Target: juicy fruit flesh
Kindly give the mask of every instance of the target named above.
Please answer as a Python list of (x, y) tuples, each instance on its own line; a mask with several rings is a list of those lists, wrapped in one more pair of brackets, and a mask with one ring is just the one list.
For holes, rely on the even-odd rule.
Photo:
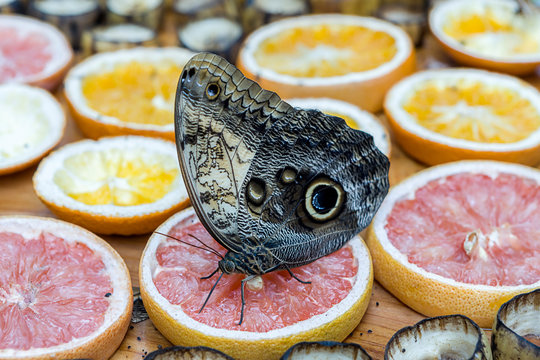
[(116, 118), (124, 122), (144, 124), (161, 125), (172, 124), (174, 119), (174, 105), (177, 82), (182, 67), (175, 64), (167, 63), (157, 64), (137, 62), (132, 62), (125, 64), (117, 65), (114, 70), (97, 74), (89, 75), (83, 79), (82, 90), (88, 106), (102, 114)]
[(428, 80), (415, 87), (414, 91), (410, 97), (405, 100), (402, 106), (416, 121), (420, 125), (431, 131), (453, 138), (486, 143), (509, 143), (523, 140), (540, 127), (540, 114), (530, 101), (521, 96), (518, 92), (503, 86), (488, 85), (472, 79), (456, 79), (443, 82), (439, 80)]
[(105, 267), (101, 259), (83, 243), (69, 244), (62, 239), (48, 233), (43, 233), (38, 237), (25, 240), (21, 235), (7, 232), (0, 232), (0, 330), (0, 349), (14, 349), (27, 350), (31, 348), (46, 348), (69, 342), (73, 339), (89, 335), (100, 327), (104, 320), (104, 315), (109, 307), (109, 301), (106, 294), (113, 294), (110, 278), (105, 272)]
[(4, 83), (14, 79), (18, 79), (40, 74), (46, 67), (48, 62), (52, 60), (53, 55), (50, 51), (50, 41), (47, 36), (37, 31), (29, 30), (21, 30), (13, 27), (5, 26), (0, 26), (0, 52), (1, 56), (0, 67), (0, 83)]
[(54, 182), (68, 195), (74, 199), (88, 205), (100, 205), (111, 204), (122, 206), (140, 205), (154, 202), (162, 198), (176, 187), (179, 174), (177, 167), (177, 160), (170, 156), (150, 152), (146, 149), (110, 149), (101, 151), (88, 151), (76, 154), (66, 158), (62, 167), (54, 174)]
[(389, 215), (385, 227), (390, 242), (402, 253), (406, 254), (409, 261), (430, 272), (465, 283), (489, 285), (493, 286), (531, 284), (538, 282), (540, 278), (540, 246), (538, 224), (540, 224), (540, 186), (537, 182), (511, 174), (500, 174), (494, 178), (483, 174), (463, 173), (449, 176), (443, 179), (431, 181), (416, 191), (414, 199), (402, 199), (397, 201)]
[(47, 117), (43, 112), (44, 107), (38, 99), (27, 96), (23, 96), (19, 93), (4, 94), (0, 99), (0, 129), (3, 129), (0, 133), (0, 164), (5, 161), (21, 156), (39, 146), (46, 138), (50, 130), (50, 126), (48, 122)]
[(393, 37), (382, 31), (375, 31), (362, 26), (340, 25), (330, 25), (326, 24), (307, 27), (301, 27), (285, 30), (274, 36), (263, 41), (253, 55), (261, 67), (271, 69), (279, 73), (299, 77), (328, 77), (345, 75), (352, 72), (362, 72), (376, 68), (391, 60), (398, 51)]
[[(303, 284), (294, 279), (285, 271), (272, 272), (261, 277), (263, 283), (246, 285), (245, 297), (246, 303), (243, 324), (238, 326), (241, 307), (240, 282), (246, 276), (239, 274), (224, 275), (220, 281), (203, 311), (199, 313), (200, 308), (218, 277), (217, 274), (206, 280), (199, 279), (211, 273), (216, 269), (218, 260), (216, 256), (198, 249), (171, 240), (160, 245), (156, 252), (158, 267), (152, 278), (160, 294), (173, 304), (180, 305), (182, 309), (189, 317), (216, 328), (258, 332), (264, 332), (294, 324), (300, 321), (325, 312), (346, 297), (350, 291), (355, 280), (359, 265), (353, 257), (351, 249), (347, 246), (334, 253), (302, 267), (291, 269), (299, 279), (313, 282), (310, 284)], [(193, 244), (199, 244), (187, 234), (193, 235), (224, 255), (226, 251), (209, 235), (199, 222), (185, 227), (185, 221), (175, 226), (168, 234)]]

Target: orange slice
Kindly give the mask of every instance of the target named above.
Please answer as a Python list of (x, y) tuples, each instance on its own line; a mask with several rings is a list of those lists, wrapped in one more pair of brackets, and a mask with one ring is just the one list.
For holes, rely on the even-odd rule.
[(256, 80), (264, 88), (277, 92), (282, 98), (305, 97), (327, 97), (339, 99), (356, 105), (368, 111), (377, 111), (381, 109), (384, 95), (394, 82), (414, 72), (415, 66), (414, 49), (408, 36), (404, 31), (388, 22), (371, 18), (332, 14), (289, 18), (266, 25), (253, 32), (245, 41), (238, 57), (238, 67), (246, 76)]
[(413, 157), (428, 164), (434, 164), (463, 159), (489, 159), (516, 162), (531, 165), (540, 162), (540, 92), (532, 86), (514, 77), (480, 70), (464, 69), (444, 69), (417, 73), (396, 84), (388, 93), (385, 99), (385, 112), (397, 141), (404, 150)]
[(293, 106), (308, 109), (317, 109), (327, 114), (339, 117), (344, 119), (347, 125), (354, 129), (361, 130), (370, 134), (373, 136), (375, 145), (388, 157), (390, 156), (391, 146), (389, 135), (385, 128), (377, 119), (374, 115), (366, 111), (360, 109), (354, 105), (340, 100), (325, 98), (295, 98), (285, 100)]
[(122, 135), (131, 134), (162, 137), (174, 141), (174, 104), (178, 77), (185, 63), (195, 54), (185, 49), (172, 48), (136, 48), (98, 54), (90, 57), (80, 63), (69, 72), (65, 81), (65, 95), (74, 117), (83, 133), (93, 139), (110, 135)]
[(167, 218), (188, 204), (187, 194), (179, 170), (176, 149), (173, 143), (161, 139), (133, 136), (103, 138), (97, 141), (85, 140), (69, 144), (53, 152), (42, 161), (33, 178), (34, 188), (38, 196), (58, 217), (83, 226), (98, 233), (127, 235), (145, 233), (153, 230)]
[(0, 83), (13, 82), (30, 84), (47, 89), (53, 89), (58, 85), (67, 71), (73, 59), (73, 52), (66, 38), (56, 27), (30, 17), (7, 15), (0, 15), (0, 54), (2, 54), (2, 60), (0, 64)]
[[(139, 276), (142, 297), (149, 315), (157, 329), (174, 344), (186, 346), (211, 346), (237, 359), (277, 359), (291, 346), (300, 341), (334, 340), (343, 341), (358, 324), (368, 305), (372, 287), (372, 272), (369, 252), (360, 237), (355, 237), (342, 249), (310, 264), (291, 270), (301, 279), (311, 281), (311, 284), (303, 284), (294, 279), (285, 271), (273, 272), (251, 280), (246, 287), (246, 303), (244, 321), (239, 327), (241, 300), (239, 287), (244, 275), (236, 274), (223, 276), (203, 311), (198, 312), (218, 276), (204, 280), (200, 278), (215, 270), (219, 259), (214, 255), (154, 233), (150, 238), (141, 258)], [(156, 230), (197, 245), (189, 233), (224, 254), (225, 250), (214, 241), (199, 222), (191, 207), (175, 215)]]
[(0, 334), (0, 359), (59, 359), (90, 358), (98, 360), (108, 359), (121, 343), (130, 323), (132, 306), (132, 292), (129, 272), (123, 260), (111, 246), (95, 235), (75, 225), (53, 219), (25, 216), (0, 216), (0, 325), (3, 330)]
[(520, 165), (489, 161), (462, 161), (430, 168), (413, 176), (394, 187), (383, 202), (368, 231), (367, 243), (370, 249), (377, 281), (408, 306), (427, 316), (435, 316), (459, 313), (470, 317), (482, 327), (490, 327), (500, 306), (516, 294), (540, 288), (540, 243), (538, 239), (538, 224), (540, 220), (540, 170)]
[(1, 84), (0, 90), (0, 137), (0, 175), (12, 173), (34, 165), (54, 147), (59, 143), (63, 135), (66, 123), (65, 115), (62, 107), (50, 93), (42, 89), (20, 84)]
[(503, 0), (478, 0), (473, 2), (466, 0), (455, 0), (441, 2), (431, 10), (429, 17), (429, 22), (432, 33), (448, 54), (461, 64), (489, 69), (517, 75), (521, 75), (533, 72), (540, 63), (540, 17), (536, 15), (524, 15), (519, 13), (519, 5), (517, 1)]

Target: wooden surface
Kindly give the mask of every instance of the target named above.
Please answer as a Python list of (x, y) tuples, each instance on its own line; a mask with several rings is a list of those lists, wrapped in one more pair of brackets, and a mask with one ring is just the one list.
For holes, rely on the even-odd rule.
[[(408, 308), (382, 288), (379, 284), (375, 283), (371, 300), (365, 316), (360, 324), (346, 341), (358, 343), (366, 349), (374, 359), (382, 359), (385, 345), (393, 334), (402, 327), (412, 325), (424, 317)], [(0, 215), (21, 214), (26, 214), (49, 217), (55, 217), (38, 199), (33, 190), (32, 183), (32, 177), (36, 168), (35, 166), (21, 172), (0, 177)], [(112, 359), (142, 359), (146, 353), (171, 345), (154, 327), (149, 319), (145, 321), (132, 326), (120, 347)], [(124, 237), (114, 236), (102, 236), (121, 254), (130, 270), (133, 286), (138, 286), (138, 269), (139, 259), (149, 235)], [(391, 157), (390, 182), (394, 184), (425, 167), (406, 156), (394, 143)], [(437, 45), (428, 37), (423, 48), (418, 53), (418, 69), (426, 68), (443, 67), (453, 65), (450, 60), (443, 55)], [(68, 125), (61, 145), (80, 139), (82, 135), (68, 113)], [(161, 44), (174, 44), (175, 40), (171, 35), (162, 35)], [(540, 76), (533, 76), (525, 79), (540, 88)], [(173, 26), (169, 21), (164, 25), (168, 34), (172, 34)], [(57, 92), (58, 98), (63, 102), (62, 96)], [(380, 115), (381, 120), (385, 122), (384, 116)]]

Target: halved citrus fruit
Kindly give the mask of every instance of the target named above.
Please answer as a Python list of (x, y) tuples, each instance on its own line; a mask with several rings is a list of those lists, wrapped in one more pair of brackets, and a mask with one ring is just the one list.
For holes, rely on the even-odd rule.
[[(155, 233), (150, 238), (141, 258), (139, 277), (142, 298), (149, 315), (157, 329), (174, 344), (186, 346), (203, 345), (215, 348), (237, 359), (277, 359), (291, 346), (300, 341), (334, 340), (343, 341), (358, 324), (368, 306), (372, 285), (372, 271), (369, 253), (360, 237), (355, 237), (343, 249), (309, 264), (292, 270), (297, 277), (312, 284), (303, 284), (293, 278), (285, 271), (273, 272), (254, 279), (246, 286), (244, 321), (238, 326), (241, 308), (240, 283), (244, 276), (239, 274), (227, 275), (221, 279), (203, 311), (199, 311), (216, 279), (216, 274), (210, 279), (200, 279), (216, 270), (218, 258), (214, 255)], [(200, 246), (190, 235), (194, 236), (222, 254), (226, 251), (212, 239), (197, 218), (191, 207), (171, 217), (157, 231)]]
[(188, 197), (180, 174), (175, 145), (171, 142), (159, 139), (135, 136), (101, 138), (97, 141), (84, 140), (66, 145), (47, 156), (40, 164), (33, 178), (34, 188), (39, 198), (54, 213), (61, 218), (83, 226), (98, 233), (127, 235), (144, 233), (152, 231), (167, 218), (188, 204)]
[(12, 82), (25, 83), (49, 89), (55, 88), (61, 81), (73, 60), (73, 51), (65, 36), (54, 26), (30, 17), (9, 15), (0, 15), (0, 51), (2, 58), (0, 65), (0, 83)]
[(399, 82), (386, 95), (384, 107), (396, 140), (409, 155), (423, 162), (431, 165), (450, 161), (468, 159), (489, 159), (523, 163), (529, 165), (537, 164), (540, 160), (540, 93), (536, 88), (517, 78), (511, 76), (473, 69), (443, 69), (419, 72)]
[(374, 139), (375, 144), (385, 155), (390, 156), (391, 146), (390, 138), (386, 129), (373, 114), (363, 110), (352, 104), (339, 100), (327, 98), (295, 98), (285, 100), (293, 106), (308, 109), (317, 109), (327, 114), (343, 118), (351, 128), (364, 131), (372, 135)]
[(540, 17), (520, 12), (520, 2), (508, 0), (477, 0), (472, 2), (467, 0), (454, 0), (441, 2), (431, 10), (429, 17), (429, 22), (432, 33), (448, 54), (461, 64), (489, 69), (517, 75), (521, 75), (533, 72), (540, 63)]
[(238, 56), (238, 67), (246, 76), (256, 80), (264, 88), (274, 91), (283, 98), (304, 97), (329, 97), (346, 101), (369, 111), (380, 111), (385, 92), (398, 80), (414, 72), (415, 67), (414, 50), (410, 39), (404, 31), (388, 22), (372, 18), (332, 14), (325, 14), (289, 18), (269, 24), (258, 29), (246, 39)]
[(540, 287), (540, 242), (538, 238), (538, 225), (540, 221), (540, 170), (520, 165), (490, 161), (462, 161), (430, 168), (415, 175), (395, 186), (389, 193), (375, 217), (368, 231), (367, 243), (372, 254), (376, 280), (408, 306), (427, 316), (435, 316), (459, 313), (470, 317), (482, 327), (491, 327), (496, 313), (500, 306), (514, 295)]
[(185, 64), (195, 53), (181, 48), (140, 48), (135, 48), (103, 53), (91, 56), (74, 67), (68, 74), (65, 80), (65, 95), (73, 115), (83, 133), (93, 139), (110, 135), (126, 135), (131, 134), (161, 137), (174, 140), (174, 104), (178, 77)]
[(62, 107), (50, 93), (42, 89), (21, 84), (0, 84), (0, 138), (0, 175), (11, 173), (29, 167), (37, 162), (59, 143), (63, 135), (66, 123), (65, 115)]
[(130, 321), (132, 305), (132, 292), (129, 272), (123, 260), (111, 246), (95, 235), (75, 225), (53, 219), (25, 216), (0, 216), (0, 329), (0, 359), (69, 359), (80, 358), (107, 359), (113, 354), (123, 339)]

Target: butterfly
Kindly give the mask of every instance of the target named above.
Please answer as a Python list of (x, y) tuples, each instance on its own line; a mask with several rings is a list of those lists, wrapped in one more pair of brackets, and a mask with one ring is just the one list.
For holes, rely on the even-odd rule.
[(317, 110), (306, 110), (292, 107), (273, 92), (262, 89), (257, 83), (245, 77), (236, 67), (217, 55), (209, 53), (201, 53), (194, 56), (183, 68), (177, 88), (175, 107), (175, 134), (181, 171), (193, 206), (201, 222), (216, 241), (228, 250), (218, 263), (217, 269), (208, 278), (220, 271), (220, 275), (202, 307), (201, 312), (223, 274), (240, 273), (246, 275), (241, 284), (242, 307), (239, 326), (243, 320), (245, 283), (253, 277), (278, 270), (286, 270), (296, 279), (291, 269), (314, 261), (341, 248), (348, 240), (368, 225), (388, 191), (389, 159), (375, 147), (371, 135), (348, 127), (343, 119), (325, 114)]

